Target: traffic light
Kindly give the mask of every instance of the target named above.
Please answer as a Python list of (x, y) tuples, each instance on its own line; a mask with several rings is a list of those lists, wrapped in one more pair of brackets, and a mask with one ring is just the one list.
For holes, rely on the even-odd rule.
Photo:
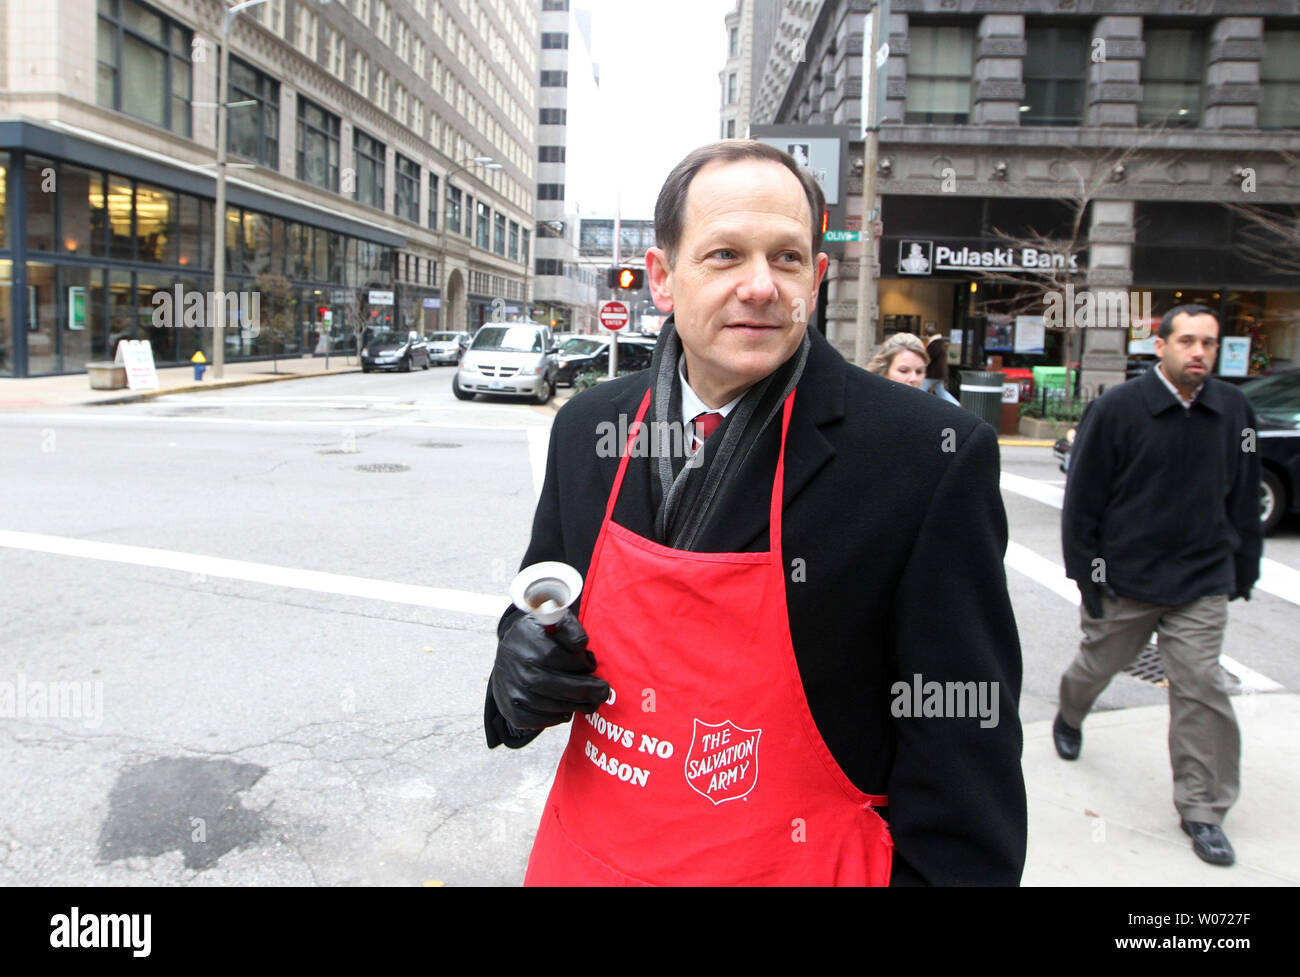
[(607, 275), (607, 287), (622, 290), (640, 290), (644, 284), (644, 270), (631, 268), (610, 268)]

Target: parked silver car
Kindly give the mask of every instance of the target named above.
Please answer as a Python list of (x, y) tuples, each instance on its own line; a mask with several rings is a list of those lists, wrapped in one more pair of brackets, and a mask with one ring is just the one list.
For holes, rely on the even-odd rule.
[(468, 344), (464, 333), (452, 332), (437, 332), (429, 334), (425, 337), (424, 344), (428, 354), (430, 363), (437, 365), (442, 364), (454, 364), (458, 363), (463, 350)]
[(557, 364), (552, 334), (549, 327), (528, 323), (486, 323), (477, 331), (469, 348), (464, 354), (453, 380), (453, 393), (460, 400), (470, 400), (479, 393), (529, 397), (539, 404), (546, 404), (555, 392)]

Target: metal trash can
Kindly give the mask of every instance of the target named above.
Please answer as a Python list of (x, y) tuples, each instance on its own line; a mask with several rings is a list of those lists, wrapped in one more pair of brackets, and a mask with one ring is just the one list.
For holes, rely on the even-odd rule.
[(960, 384), (960, 402), (962, 407), (972, 412), (991, 425), (995, 431), (999, 430), (1001, 425), (1003, 383), (1006, 375), (999, 371), (966, 370), (961, 373)]

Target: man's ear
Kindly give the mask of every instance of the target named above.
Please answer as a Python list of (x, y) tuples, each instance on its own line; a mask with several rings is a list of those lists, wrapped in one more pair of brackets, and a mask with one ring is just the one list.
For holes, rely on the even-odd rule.
[(815, 303), (818, 292), (828, 267), (829, 259), (828, 254), (821, 252), (816, 256), (815, 263), (816, 271), (813, 289), (813, 298)]
[(657, 308), (665, 314), (672, 313), (674, 308), (671, 283), (672, 271), (666, 254), (663, 249), (653, 247), (648, 249), (645, 256), (647, 276), (653, 300)]

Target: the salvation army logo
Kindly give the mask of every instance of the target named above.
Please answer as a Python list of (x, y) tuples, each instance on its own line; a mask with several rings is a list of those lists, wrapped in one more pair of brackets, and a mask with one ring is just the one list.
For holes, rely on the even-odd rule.
[(757, 775), (757, 751), (762, 729), (743, 729), (728, 721), (717, 725), (695, 720), (691, 747), (685, 763), (687, 785), (716, 804), (746, 796), (755, 786)]

